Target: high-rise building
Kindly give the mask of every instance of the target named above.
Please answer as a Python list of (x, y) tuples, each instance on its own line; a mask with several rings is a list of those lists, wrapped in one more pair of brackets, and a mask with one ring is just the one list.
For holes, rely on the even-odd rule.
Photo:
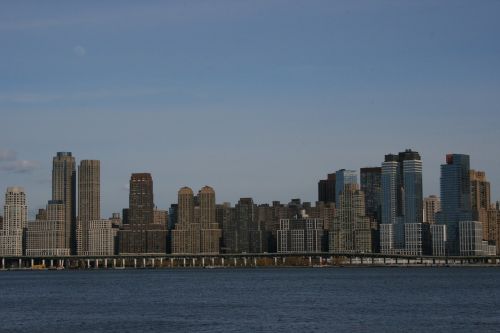
[(481, 171), (470, 170), (471, 192), (471, 200), (472, 216), (474, 221), (478, 221), (482, 223), (483, 227), (483, 239), (488, 240), (489, 238), (489, 226), (488, 211), (491, 207), (490, 183), (487, 181), (485, 172)]
[(67, 245), (65, 229), (66, 206), (62, 200), (52, 200), (48, 202), (46, 219), (33, 221), (28, 223), (26, 242), (26, 255), (31, 256), (70, 256), (70, 249)]
[(188, 187), (182, 187), (178, 193), (178, 209), (177, 214), (178, 220), (174, 230), (172, 230), (172, 254), (195, 254), (200, 253), (200, 223), (195, 223), (194, 210), (194, 195), (192, 189)]
[(305, 216), (292, 219), (281, 219), (279, 228), (277, 231), (277, 253), (318, 253), (322, 252), (322, 240), (324, 232), (323, 223), (322, 219), (309, 218)]
[[(393, 224), (392, 231), (393, 239), (385, 241), (393, 242), (393, 246), (387, 246), (398, 252), (405, 252), (405, 228), (404, 224), (423, 223), (423, 203), (422, 180), (422, 162), (419, 153), (408, 149), (396, 155), (391, 154), (385, 155), (385, 159), (382, 165), (382, 175), (381, 179), (382, 187), (382, 224)], [(419, 231), (423, 229), (419, 228), (411, 228), (407, 230)], [(413, 235), (411, 239), (417, 239), (421, 236)], [(414, 252), (413, 248), (410, 252)]]
[(399, 252), (406, 255), (412, 255), (416, 256), (425, 255), (430, 255), (432, 252), (432, 244), (430, 230), (430, 225), (425, 223), (405, 223), (404, 226), (405, 246), (404, 251)]
[(381, 216), (381, 183), (382, 167), (369, 167), (365, 168), (360, 168), (360, 188), (363, 192), (365, 197), (365, 204), (366, 216), (373, 218), (380, 222)]
[(365, 214), (365, 202), (364, 193), (359, 190), (358, 184), (347, 184), (339, 195), (333, 223), (333, 227), (330, 231), (330, 252), (345, 253), (370, 253), (372, 248), (371, 239), (371, 231), (370, 220)]
[(89, 221), (96, 221), (100, 219), (100, 161), (96, 160), (82, 160), (78, 168), (78, 204), (77, 235), (77, 253), (80, 255), (94, 251), (91, 249), (88, 237), (89, 233)]
[(333, 174), (329, 174), (327, 175), (327, 179), (321, 180), (319, 181), (318, 186), (318, 200), (319, 202), (330, 203), (335, 202), (335, 197), (336, 179), (336, 175), (334, 172)]
[(168, 212), (168, 230), (173, 230), (178, 221), (178, 204), (171, 204), (171, 205)]
[(238, 202), (235, 207), (232, 221), (230, 222), (232, 226), (229, 236), (229, 242), (227, 243), (234, 245), (231, 249), (231, 253), (259, 253), (263, 251), (263, 245), (264, 239), (263, 232), (258, 222), (257, 213), (257, 207), (254, 203), (252, 198), (241, 198)]
[(336, 181), (335, 190), (335, 201), (338, 207), (338, 202), (339, 196), (344, 189), (345, 186), (349, 184), (357, 184), (357, 174), (355, 170), (351, 170), (341, 169), (336, 172), (336, 178), (335, 176)]
[(232, 253), (253, 253), (250, 250), (250, 229), (253, 223), (255, 223), (255, 209), (253, 201), (251, 198), (241, 198), (236, 205), (234, 211), (233, 219), (232, 221), (234, 233), (232, 236), (234, 240), (234, 249), (232, 249)]
[(92, 220), (88, 221), (87, 228), (87, 239), (88, 245), (87, 250), (82, 253), (83, 255), (94, 256), (110, 256), (114, 254), (114, 235), (112, 226), (112, 222), (109, 220)]
[(47, 210), (43, 208), (41, 208), (38, 211), (37, 215), (36, 213), (36, 220), (47, 220)]
[(9, 256), (23, 256), (23, 233), (27, 226), (27, 212), (26, 195), (23, 187), (8, 187), (5, 194), (4, 215), (4, 219), (0, 233), (0, 255)]
[(114, 227), (118, 227), (118, 228), (122, 226), (122, 220), (120, 214), (121, 213), (114, 212), (116, 213), (112, 213), (112, 217), (109, 219)]
[(210, 186), (205, 186), (199, 192), (197, 197), (195, 198), (191, 189), (187, 187), (181, 188), (178, 193), (178, 220), (172, 233), (172, 253), (183, 254), (218, 254), (220, 251), (220, 243), (222, 233), (216, 218), (216, 209), (215, 192)]
[(229, 202), (224, 202), (226, 203), (216, 205), (216, 220), (219, 226), (222, 230), (222, 236), (221, 253), (236, 253), (237, 244), (236, 246), (237, 239), (236, 236), (236, 230), (233, 217), (234, 213), (234, 209)]
[(153, 181), (150, 173), (135, 173), (131, 175), (130, 184), (128, 224), (124, 224), (123, 229), (119, 231), (119, 250), (120, 254), (130, 254), (134, 253), (149, 254), (162, 254), (166, 253), (167, 231), (165, 225), (154, 225), (154, 212)]
[(441, 201), (441, 210), (437, 215), (437, 223), (446, 225), (447, 255), (457, 255), (460, 253), (459, 238), (459, 221), (472, 221), (471, 191), (470, 172), (470, 156), (461, 154), (448, 154), (446, 157), (446, 164), (441, 165), (441, 177), (440, 181)]
[(404, 152), (401, 152), (397, 155), (390, 154), (385, 156), (385, 160), (382, 164), (382, 223), (394, 223), (398, 222), (409, 223), (422, 223), (423, 219), (422, 170), (422, 162), (419, 153), (408, 149)]
[(431, 224), (435, 224), (436, 222), (436, 214), (440, 211), (441, 207), (440, 198), (434, 195), (431, 195), (431, 196), (424, 198), (424, 223)]
[(65, 215), (64, 220), (65, 248), (70, 248), (72, 253), (76, 253), (77, 244), (76, 237), (76, 173), (75, 160), (71, 153), (72, 152), (58, 152), (56, 156), (53, 159), (52, 182), (52, 200), (61, 201), (63, 202)]
[(390, 154), (385, 156), (385, 160), (382, 164), (381, 187), (382, 185), (382, 224), (394, 224), (397, 222), (398, 202), (398, 179), (400, 178), (399, 173), (399, 158), (395, 155)]
[(162, 210), (155, 208), (153, 212), (153, 222), (154, 224), (168, 226), (168, 213), (166, 210)]
[(432, 255), (435, 256), (445, 256), (446, 254), (446, 225), (434, 224), (430, 224), (430, 228), (432, 245)]
[(199, 192), (198, 196), (200, 204), (200, 211), (201, 243), (200, 245), (201, 253), (208, 254), (218, 254), (220, 251), (220, 240), (222, 232), (216, 221), (216, 206), (215, 191), (210, 186), (204, 186)]
[(459, 221), (459, 246), (460, 250), (459, 253), (461, 256), (479, 256), (484, 254), (482, 236), (483, 238), (482, 224), (477, 221)]

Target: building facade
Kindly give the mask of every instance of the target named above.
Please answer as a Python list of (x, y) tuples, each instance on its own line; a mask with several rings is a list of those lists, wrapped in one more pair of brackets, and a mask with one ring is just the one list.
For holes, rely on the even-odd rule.
[(424, 198), (424, 216), (423, 214), (424, 223), (431, 224), (435, 224), (436, 222), (436, 214), (440, 211), (441, 207), (440, 198), (434, 195), (431, 195), (431, 196)]
[(278, 253), (318, 253), (322, 252), (322, 240), (324, 231), (323, 226), (323, 221), (320, 219), (314, 219), (303, 217), (304, 218), (292, 219), (280, 219), (280, 226), (277, 232), (277, 243)]
[(77, 247), (76, 220), (76, 169), (75, 160), (71, 152), (58, 152), (53, 159), (52, 182), (52, 200), (62, 202), (64, 206), (64, 225), (65, 243), (64, 248), (70, 248), (72, 253), (76, 253)]
[(474, 221), (481, 222), (483, 227), (483, 240), (489, 240), (489, 225), (488, 212), (491, 208), (490, 182), (487, 180), (485, 172), (481, 171), (470, 170), (471, 190), (471, 199), (472, 217)]
[(381, 193), (382, 185), (381, 181), (382, 173), (382, 167), (368, 167), (366, 168), (360, 168), (360, 190), (364, 193), (365, 199), (365, 208), (367, 216), (377, 220), (380, 224), (381, 216), (381, 207), (382, 197)]
[(154, 224), (154, 212), (153, 181), (150, 173), (135, 173), (131, 175), (130, 184), (129, 205), (128, 218), (128, 224), (124, 224), (122, 229), (118, 232), (119, 246), (119, 250), (120, 254), (166, 254), (167, 231), (166, 226)]
[[(394, 224), (390, 229), (393, 238), (385, 240), (385, 246), (380, 248), (382, 252), (390, 248), (392, 252), (400, 253), (415, 252), (414, 243), (408, 245), (408, 248), (405, 243), (407, 239), (419, 239), (423, 236), (413, 234), (408, 237), (404, 234), (406, 230), (410, 230), (414, 231), (423, 230), (422, 227), (405, 227), (405, 224), (410, 224), (423, 223), (423, 203), (422, 180), (422, 162), (419, 153), (408, 149), (396, 155), (392, 154), (386, 155), (382, 167), (382, 174), (381, 178), (382, 188), (382, 224)], [(382, 244), (382, 233), (380, 236)], [(393, 243), (390, 246), (387, 242)]]
[(26, 195), (23, 187), (8, 187), (5, 194), (4, 218), (0, 232), (0, 255), (7, 256), (19, 256), (23, 255), (23, 235), (27, 225), (27, 212)]
[(372, 248), (371, 239), (371, 229), (370, 220), (365, 214), (365, 202), (364, 193), (359, 190), (358, 184), (346, 184), (343, 191), (339, 195), (333, 223), (333, 227), (329, 233), (329, 248), (330, 252), (341, 253), (371, 253)]
[(181, 254), (216, 254), (220, 253), (220, 244), (222, 235), (222, 231), (217, 220), (215, 191), (210, 186), (205, 186), (199, 191), (197, 196), (195, 197), (192, 190), (188, 187), (181, 188), (178, 193), (178, 220), (174, 230), (172, 230), (172, 253)]
[(336, 172), (336, 176), (335, 195), (335, 201), (338, 207), (338, 204), (339, 196), (344, 189), (345, 186), (349, 184), (357, 184), (357, 174), (355, 170), (351, 170), (341, 169)]
[(459, 221), (472, 221), (471, 191), (470, 172), (470, 159), (468, 155), (458, 154), (448, 154), (446, 157), (446, 164), (441, 164), (441, 177), (440, 181), (441, 201), (441, 210), (437, 215), (437, 221), (439, 224), (446, 225), (447, 255), (460, 255), (459, 232)]
[(66, 232), (66, 206), (62, 200), (52, 200), (48, 202), (46, 219), (42, 220), (38, 220), (28, 223), (28, 226), (26, 236), (26, 255), (31, 256), (69, 256), (71, 253), (67, 243)]
[(198, 196), (199, 200), (200, 214), (200, 223), (201, 233), (200, 237), (201, 241), (200, 248), (202, 254), (216, 254), (220, 253), (220, 240), (222, 235), (222, 231), (216, 221), (216, 200), (215, 191), (210, 186), (204, 186), (199, 192)]
[(459, 246), (460, 250), (459, 254), (462, 256), (479, 256), (484, 255), (483, 248), (483, 244), (482, 235), (483, 237), (482, 224), (477, 221), (459, 221)]
[(89, 225), (90, 221), (95, 221), (100, 219), (100, 161), (96, 160), (82, 160), (78, 168), (78, 208), (77, 229), (76, 233), (77, 237), (77, 252), (80, 256), (94, 251), (92, 250), (88, 237), (89, 233)]
[(88, 250), (82, 253), (82, 255), (97, 256), (113, 256), (115, 248), (114, 239), (114, 234), (112, 226), (112, 222), (109, 220), (92, 220), (88, 222), (87, 232)]
[(432, 255), (435, 256), (445, 256), (446, 254), (446, 225), (432, 224), (431, 223), (430, 227), (432, 247)]
[(327, 179), (320, 180), (318, 184), (318, 200), (319, 202), (330, 203), (335, 202), (336, 177), (335, 173), (331, 174), (328, 174)]

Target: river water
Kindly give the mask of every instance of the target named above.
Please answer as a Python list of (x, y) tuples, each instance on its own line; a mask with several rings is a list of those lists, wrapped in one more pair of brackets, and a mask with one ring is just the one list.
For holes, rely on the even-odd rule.
[(446, 268), (289, 268), (215, 269), (44, 271), (0, 271), (0, 332), (225, 332), (484, 332), (500, 332), (500, 268)]

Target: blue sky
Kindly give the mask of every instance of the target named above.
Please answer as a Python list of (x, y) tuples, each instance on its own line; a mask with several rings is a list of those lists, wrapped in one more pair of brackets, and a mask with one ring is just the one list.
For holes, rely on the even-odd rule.
[(129, 205), (126, 185), (132, 172), (152, 172), (157, 206), (164, 209), (176, 200), (177, 189), (185, 185), (197, 190), (207, 183), (215, 188), (218, 201), (236, 202), (240, 197), (251, 196), (260, 203), (299, 197), (307, 201), (316, 201), (317, 180), (338, 169), (380, 165), (385, 154), (412, 148), (422, 153), (424, 168), (424, 194), (439, 194), (439, 166), (448, 152), (471, 154), (472, 167), (486, 172), (492, 184), (493, 200), (500, 199), (500, 42), (500, 1), (258, 1), (132, 1), (40, 2), (0, 3), (0, 190), (12, 185), (26, 186), (31, 212), (45, 205), (50, 196), (51, 157), (58, 151), (71, 151), (78, 159), (101, 159), (103, 218)]

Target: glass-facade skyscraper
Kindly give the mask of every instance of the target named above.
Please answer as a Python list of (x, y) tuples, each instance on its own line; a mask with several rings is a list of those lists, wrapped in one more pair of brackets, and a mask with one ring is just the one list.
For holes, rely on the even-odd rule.
[(408, 223), (422, 223), (423, 219), (423, 200), (422, 177), (422, 162), (419, 153), (411, 150), (406, 150), (405, 152), (401, 152), (397, 155), (390, 154), (385, 156), (385, 160), (382, 164), (382, 222), (387, 224), (399, 222)]
[(350, 184), (357, 184), (357, 174), (355, 170), (351, 170), (341, 169), (336, 172), (335, 177), (335, 202), (338, 203), (339, 201), (339, 197), (340, 193), (344, 191), (344, 189), (345, 185)]
[(470, 172), (470, 159), (469, 155), (459, 154), (448, 154), (446, 157), (446, 164), (441, 165), (441, 177), (440, 181), (441, 203), (441, 211), (438, 215), (437, 223), (446, 225), (447, 237), (447, 242), (446, 249), (448, 255), (459, 255), (459, 221), (472, 221), (471, 191)]
[(404, 227), (408, 224), (418, 224), (423, 222), (423, 200), (422, 177), (422, 162), (419, 153), (408, 149), (396, 155), (392, 154), (386, 155), (382, 166), (382, 174), (381, 178), (382, 190), (382, 224), (393, 224), (392, 231), (393, 243), (388, 248), (405, 249), (405, 239), (411, 236), (410, 238), (419, 238), (414, 235), (406, 235), (404, 230), (422, 230), (417, 228)]

